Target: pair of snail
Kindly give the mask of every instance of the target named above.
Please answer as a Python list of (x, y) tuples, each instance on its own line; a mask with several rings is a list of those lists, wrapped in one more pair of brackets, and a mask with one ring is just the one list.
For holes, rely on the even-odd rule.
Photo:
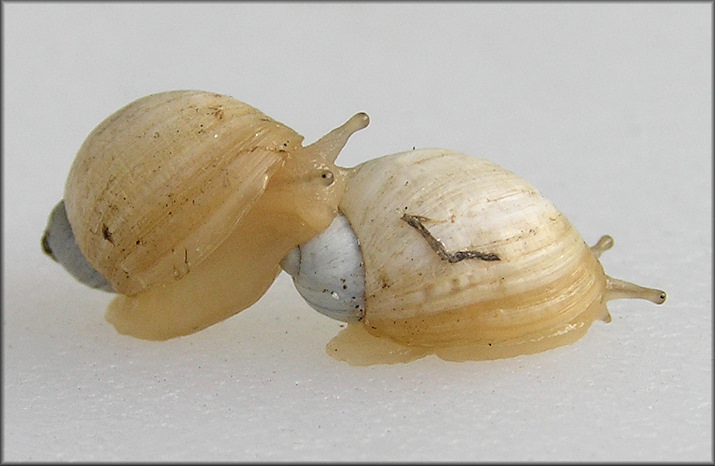
[(201, 91), (171, 91), (140, 98), (114, 113), (93, 130), (79, 150), (68, 177), (63, 199), (51, 213), (42, 241), (43, 249), (81, 282), (116, 294), (105, 315), (119, 332), (146, 339), (161, 340), (193, 333), (223, 320), (254, 304), (266, 291), (282, 269), (291, 274), (298, 292), (318, 311), (377, 337), (387, 338), (399, 346), (437, 352), (443, 348), (460, 348), (469, 354), (466, 359), (496, 358), (540, 351), (579, 339), (594, 320), (611, 320), (605, 302), (619, 298), (643, 298), (659, 304), (665, 301), (665, 293), (606, 276), (597, 257), (614, 243), (608, 235), (589, 248), (567, 219), (528, 182), (491, 162), (443, 149), (415, 150), (376, 158), (349, 169), (335, 165), (335, 159), (353, 133), (367, 126), (369, 117), (361, 112), (311, 145), (303, 146), (301, 135), (252, 107), (227, 96)]

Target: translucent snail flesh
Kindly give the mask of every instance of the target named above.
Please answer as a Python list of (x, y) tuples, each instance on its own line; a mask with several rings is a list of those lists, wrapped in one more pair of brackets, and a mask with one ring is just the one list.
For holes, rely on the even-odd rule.
[(346, 191), (338, 207), (341, 213), (327, 230), (290, 252), (281, 265), (293, 276), (297, 289), (316, 310), (351, 324), (327, 346), (330, 355), (356, 364), (413, 359), (433, 352), (446, 359), (490, 359), (540, 351), (580, 339), (594, 320), (611, 321), (605, 302), (619, 298), (644, 298), (662, 304), (666, 294), (606, 276), (597, 257), (614, 243), (607, 235), (590, 248), (562, 213), (525, 180), (491, 162), (443, 149), (424, 149), (372, 159), (348, 171)]
[(344, 173), (333, 162), (351, 134), (367, 125), (367, 115), (360, 113), (310, 146), (302, 146), (303, 136), (252, 107), (228, 96), (202, 91), (171, 91), (140, 98), (111, 115), (91, 132), (77, 154), (67, 180), (63, 200), (52, 213), (43, 238), (43, 248), (82, 282), (119, 293), (107, 310), (107, 318), (120, 332), (147, 339), (164, 339), (191, 333), (224, 319), (253, 304), (265, 292), (280, 271), (279, 262), (288, 251), (326, 228), (335, 216), (344, 188)]

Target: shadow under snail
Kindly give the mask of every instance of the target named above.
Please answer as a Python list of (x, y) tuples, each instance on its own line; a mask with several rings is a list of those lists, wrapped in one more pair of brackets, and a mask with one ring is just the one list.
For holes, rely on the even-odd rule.
[(328, 346), (328, 355), (356, 364), (407, 361), (433, 353), (447, 360), (492, 359), (536, 352), (570, 343), (583, 336), (594, 320), (611, 321), (605, 302), (617, 298), (640, 298), (663, 304), (666, 293), (606, 276), (597, 257), (614, 243), (607, 235), (590, 248), (562, 214), (523, 179), (493, 163), (448, 150), (425, 149), (384, 156), (347, 169), (332, 163), (350, 135), (368, 124), (367, 115), (360, 113), (309, 147), (300, 146), (303, 137), (251, 107), (226, 96), (198, 91), (174, 91), (141, 98), (109, 117), (90, 134), (77, 155), (67, 181), (64, 199), (51, 214), (42, 247), (84, 284), (120, 293), (111, 303), (106, 317), (120, 332), (147, 339), (164, 339), (192, 333), (229, 317), (253, 304), (267, 289), (283, 267), (309, 305), (324, 314), (349, 324)]

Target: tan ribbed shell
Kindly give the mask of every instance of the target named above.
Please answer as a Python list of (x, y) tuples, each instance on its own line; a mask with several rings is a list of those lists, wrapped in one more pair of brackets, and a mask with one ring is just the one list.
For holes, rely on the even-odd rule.
[(93, 130), (80, 149), (69, 174), (64, 197), (68, 217), (80, 249), (92, 265), (122, 294), (134, 295), (155, 284), (179, 278), (200, 262), (223, 242), (265, 189), (270, 176), (283, 162), (286, 154), (301, 147), (302, 136), (250, 106), (227, 96), (201, 91), (173, 91), (148, 96), (132, 102), (109, 117)]
[[(474, 344), (494, 345), (512, 341), (532, 341), (588, 325), (596, 318), (608, 318), (603, 299), (606, 277), (598, 260), (568, 220), (532, 186), (520, 177), (488, 161), (441, 149), (427, 149), (402, 153), (369, 161), (355, 168), (349, 177), (347, 189), (340, 205), (359, 239), (366, 272), (364, 323), (369, 332), (412, 345), (435, 346)], [(444, 245), (446, 252), (469, 251), (496, 255), (501, 260), (466, 259), (452, 263), (440, 256), (422, 233), (405, 221), (405, 214), (418, 218), (427, 231)]]

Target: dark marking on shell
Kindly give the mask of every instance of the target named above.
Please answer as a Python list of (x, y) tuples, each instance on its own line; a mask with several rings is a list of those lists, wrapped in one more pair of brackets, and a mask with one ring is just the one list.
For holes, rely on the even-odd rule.
[(107, 225), (103, 223), (102, 228), (102, 234), (104, 239), (108, 241), (112, 244), (114, 244), (112, 239), (112, 235)]
[(441, 259), (453, 263), (468, 259), (477, 259), (487, 261), (500, 261), (499, 256), (493, 253), (488, 253), (471, 250), (457, 251), (453, 253), (448, 252), (444, 244), (438, 239), (434, 237), (422, 223), (427, 217), (412, 215), (405, 213), (401, 218), (406, 223), (417, 230), (425, 239), (429, 245), (438, 255)]

